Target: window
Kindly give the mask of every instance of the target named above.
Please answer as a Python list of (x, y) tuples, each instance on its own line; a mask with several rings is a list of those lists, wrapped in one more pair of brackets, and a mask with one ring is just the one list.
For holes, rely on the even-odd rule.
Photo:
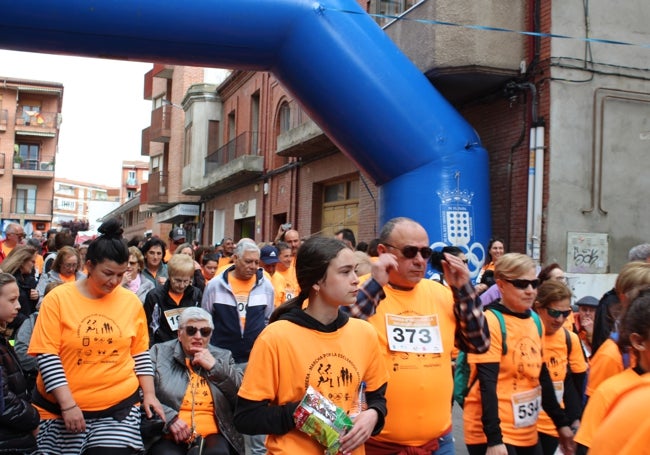
[(135, 196), (136, 192), (136, 191), (131, 190), (127, 190), (127, 199), (131, 199)]
[(18, 154), (21, 160), (21, 168), (26, 169), (37, 170), (39, 161), (40, 153), (40, 144), (18, 143)]
[(191, 122), (185, 129), (184, 134), (184, 138), (183, 161), (183, 166), (189, 166), (191, 162), (192, 152), (192, 130), (193, 126)]
[(135, 180), (136, 178), (136, 172), (135, 170), (131, 170), (129, 171), (128, 172), (128, 180)]
[(58, 209), (63, 210), (74, 211), (76, 208), (76, 201), (73, 200), (57, 198), (56, 201), (56, 205)]
[[(419, 0), (376, 0), (374, 8), (374, 12), (379, 15), (398, 16), (419, 2)], [(388, 18), (380, 17), (375, 19), (381, 27), (394, 19)]]
[(33, 102), (29, 102), (26, 104), (21, 104), (22, 112), (22, 118), (25, 125), (35, 125), (43, 123), (43, 119), (41, 115), (39, 115), (41, 107)]
[(278, 135), (286, 132), (291, 129), (291, 111), (290, 107), (288, 103), (284, 102), (280, 107), (279, 114), (279, 122)]
[(74, 188), (68, 185), (60, 184), (59, 183), (56, 192), (59, 193), (57, 194), (74, 196)]
[(37, 187), (34, 185), (28, 185), (18, 184), (16, 187), (16, 192), (14, 213), (25, 214), (36, 214), (36, 203)]

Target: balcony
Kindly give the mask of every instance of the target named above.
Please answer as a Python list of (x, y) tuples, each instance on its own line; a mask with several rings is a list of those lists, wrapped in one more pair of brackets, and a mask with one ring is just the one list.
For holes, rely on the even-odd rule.
[(168, 173), (159, 171), (150, 172), (146, 188), (146, 202), (153, 205), (158, 204), (165, 204), (169, 202), (168, 191)]
[(164, 105), (152, 111), (151, 116), (151, 125), (149, 128), (149, 142), (162, 142), (164, 143), (169, 142), (171, 135), (171, 121), (173, 105)]
[(330, 151), (337, 148), (316, 124), (307, 115), (296, 101), (290, 101), (290, 116), (289, 129), (278, 136), (276, 154), (281, 156), (304, 157)]
[(8, 113), (7, 109), (0, 109), (0, 132), (2, 132), (6, 131), (8, 123)]
[(15, 120), (15, 134), (23, 136), (55, 137), (61, 120), (60, 112), (39, 112), (27, 110), (19, 108)]
[(149, 127), (142, 129), (141, 150), (141, 155), (144, 156), (150, 156), (150, 127)]
[(264, 170), (264, 157), (260, 150), (261, 134), (257, 132), (245, 132), (208, 155), (205, 160), (205, 176), (208, 183), (204, 190), (217, 191), (246, 182), (262, 174)]
[(13, 169), (13, 175), (16, 177), (26, 177), (44, 179), (50, 179), (54, 178), (55, 168), (54, 157), (42, 157), (39, 159), (21, 159), (18, 162), (14, 156)]
[(52, 216), (52, 199), (41, 199), (19, 198), (11, 198), (11, 213), (9, 214), (9, 218), (18, 219), (24, 219), (44, 221), (50, 221)]
[(473, 0), (439, 0), (419, 3), (404, 14), (405, 20), (396, 20), (386, 25), (384, 30), (390, 37), (449, 101), (455, 104), (464, 102), (499, 89), (507, 80), (520, 75), (520, 62), (527, 57), (525, 53), (527, 38), (521, 35), (460, 27), (433, 25), (415, 26), (413, 21), (437, 20), (463, 25), (478, 24), (512, 30), (529, 30), (526, 18), (529, 3), (516, 0), (504, 0), (497, 2), (477, 2)]
[(137, 189), (138, 185), (138, 183), (137, 179), (133, 178), (128, 178), (130, 179), (126, 179), (125, 185), (127, 189)]

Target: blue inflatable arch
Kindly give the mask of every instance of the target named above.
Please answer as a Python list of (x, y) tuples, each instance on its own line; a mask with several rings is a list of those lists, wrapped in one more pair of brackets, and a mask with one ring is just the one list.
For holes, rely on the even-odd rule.
[(271, 71), (300, 102), (311, 117), (340, 149), (373, 179), (380, 189), (380, 224), (395, 216), (409, 216), (423, 224), (434, 244), (458, 245), (466, 249), (475, 267), (483, 260), (483, 248), (490, 236), (488, 157), (475, 131), (441, 95), (354, 0), (127, 0), (111, 1), (73, 0), (33, 0), (26, 2), (1, 0), (0, 46), (5, 49), (187, 65)]

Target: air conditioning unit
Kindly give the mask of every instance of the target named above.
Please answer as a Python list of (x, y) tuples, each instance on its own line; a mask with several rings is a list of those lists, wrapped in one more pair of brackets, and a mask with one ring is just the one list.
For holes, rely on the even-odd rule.
[(40, 170), (43, 171), (52, 171), (54, 170), (54, 166), (53, 163), (49, 162), (40, 162)]

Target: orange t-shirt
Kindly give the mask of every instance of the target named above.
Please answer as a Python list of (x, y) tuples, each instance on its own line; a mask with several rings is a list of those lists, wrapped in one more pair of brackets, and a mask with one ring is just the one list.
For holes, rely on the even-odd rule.
[(613, 404), (594, 437), (593, 448), (589, 451), (589, 455), (608, 455), (612, 454), (625, 455), (650, 455), (650, 421), (647, 417), (647, 408), (650, 401), (650, 376), (646, 374), (640, 381), (620, 395)]
[(286, 281), (283, 276), (276, 271), (273, 275), (269, 275), (270, 282), (273, 286), (275, 295), (275, 307), (277, 307), (283, 303), (287, 300), (286, 295), (286, 288), (287, 286)]
[[(244, 399), (256, 401), (269, 400), (273, 406), (302, 400), (309, 384), (345, 411), (351, 410), (361, 381), (365, 381), (369, 391), (378, 390), (389, 378), (380, 354), (380, 348), (375, 331), (367, 322), (352, 318), (343, 327), (334, 332), (326, 333), (306, 328), (285, 320), (281, 320), (268, 325), (258, 337), (253, 347), (238, 395)], [(300, 430), (294, 429), (283, 435), (268, 435), (266, 443), (269, 455), (285, 454), (290, 455), (322, 455), (324, 448)], [(363, 445), (352, 452), (355, 455), (363, 455), (365, 451)]]
[[(562, 328), (551, 335), (545, 335), (543, 339), (544, 346), (543, 357), (549, 371), (550, 376), (554, 386), (558, 403), (564, 408), (563, 398), (564, 390), (564, 381), (566, 377), (567, 369), (569, 364), (573, 373), (584, 373), (587, 369), (586, 361), (581, 350), (579, 338), (575, 333), (568, 331), (571, 341), (571, 353), (569, 359), (568, 348), (566, 341), (566, 331)], [(539, 416), (537, 427), (539, 432), (545, 433), (554, 437), (558, 437), (557, 431), (550, 417), (541, 409)]]
[(250, 292), (255, 284), (256, 276), (254, 275), (249, 279), (244, 281), (239, 279), (234, 276), (234, 273), (228, 273), (228, 281), (231, 287), (237, 303), (237, 307), (240, 319), (240, 327), (243, 335), (245, 325), (247, 305)]
[(390, 373), (389, 386), (386, 393), (388, 412), (382, 432), (374, 438), (378, 441), (395, 443), (406, 446), (420, 446), (441, 435), (451, 427), (451, 401), (453, 386), (451, 371), (451, 357), (455, 339), (456, 320), (453, 311), (453, 296), (448, 288), (436, 282), (422, 279), (411, 291), (398, 290), (385, 285), (386, 298), (378, 305), (376, 314), (367, 320), (375, 327), (378, 334), (383, 356)]
[[(119, 286), (109, 294), (99, 299), (89, 299), (79, 292), (76, 283), (67, 283), (57, 287), (44, 297), (34, 329), (28, 351), (29, 355), (52, 354), (60, 357), (71, 392), (80, 408), (89, 411), (103, 410), (130, 396), (140, 385), (134, 370), (135, 364), (133, 356), (147, 351), (149, 344), (146, 318), (142, 304), (134, 293)], [(54, 396), (46, 393), (40, 373), (37, 379), (37, 389), (48, 401), (55, 402)], [(42, 419), (59, 418), (49, 412), (39, 409)]]
[[(609, 338), (598, 348), (598, 350), (590, 361), (590, 371), (588, 377), (586, 389), (586, 395), (590, 397), (600, 384), (605, 380), (623, 371), (624, 369), (623, 357), (615, 341)], [(633, 367), (636, 365), (636, 357), (630, 356), (630, 366)]]
[(276, 269), (276, 274), (280, 274), (284, 278), (286, 283), (285, 292), (285, 299), (288, 300), (295, 297), (299, 294), (300, 290), (296, 277), (295, 266), (293, 265), (287, 269), (283, 271), (278, 266)]
[(593, 441), (597, 434), (601, 431), (600, 426), (606, 416), (611, 405), (616, 399), (620, 395), (626, 390), (640, 382), (642, 377), (637, 374), (632, 368), (629, 368), (605, 380), (598, 386), (590, 397), (583, 413), (580, 426), (574, 440), (586, 447), (591, 447)]
[(186, 358), (186, 364), (189, 377), (188, 385), (180, 407), (179, 418), (192, 428), (192, 414), (194, 414), (194, 423), (197, 433), (204, 437), (208, 435), (218, 433), (218, 428), (214, 412), (214, 405), (208, 381), (195, 373), (190, 364), (190, 360)]
[(43, 273), (44, 259), (42, 255), (38, 253), (35, 257), (35, 266), (34, 266), (38, 274), (39, 275)]
[[(531, 316), (525, 319), (503, 313), (507, 336), (506, 340), (507, 354), (502, 356), (502, 336), (498, 318), (490, 311), (486, 311), (485, 315), (490, 331), (491, 342), (488, 352), (481, 354), (468, 354), (468, 362), (471, 368), (471, 378), (476, 376), (476, 363), (500, 363), (497, 381), (498, 413), (504, 443), (523, 447), (536, 445), (538, 439), (537, 428), (537, 417), (541, 407), (541, 389), (539, 377), (543, 361), (542, 354), (543, 341), (539, 334), (537, 326)], [(483, 444), (488, 442), (483, 430), (481, 395), (478, 381), (470, 390), (465, 400), (464, 417), (465, 444)]]

